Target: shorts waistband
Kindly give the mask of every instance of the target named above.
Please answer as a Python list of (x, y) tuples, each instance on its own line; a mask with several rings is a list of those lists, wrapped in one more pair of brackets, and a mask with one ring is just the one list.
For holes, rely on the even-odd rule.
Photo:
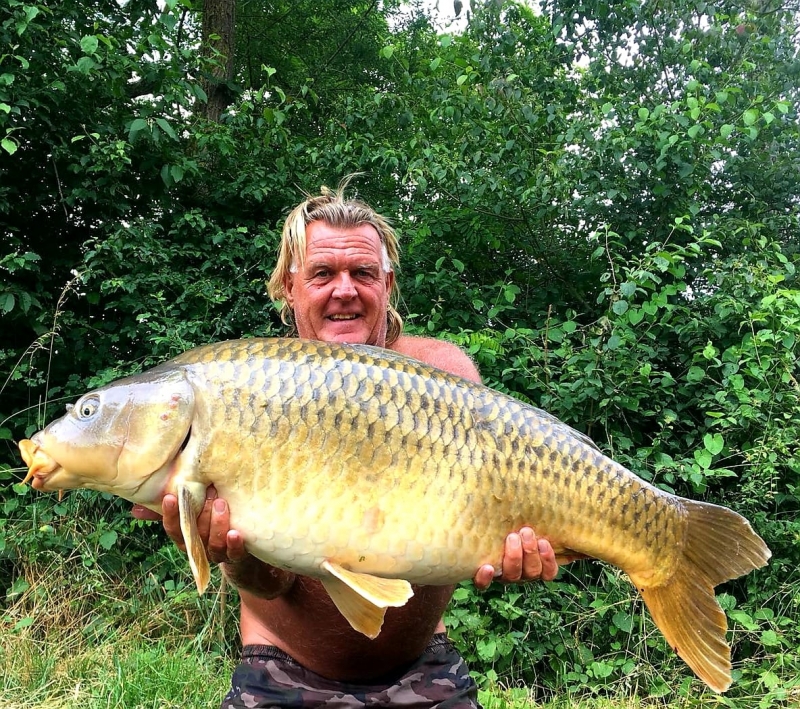
[[(243, 646), (241, 654), (242, 661), (253, 659), (274, 659), (298, 664), (292, 657), (278, 647), (271, 645), (266, 645), (253, 644)], [(446, 633), (435, 633), (426, 647), (423, 653), (433, 653), (442, 648), (450, 649), (453, 647), (451, 642)]]

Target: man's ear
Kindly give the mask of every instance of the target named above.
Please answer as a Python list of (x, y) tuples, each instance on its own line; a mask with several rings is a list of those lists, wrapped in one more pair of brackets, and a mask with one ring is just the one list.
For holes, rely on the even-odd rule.
[(284, 276), (283, 280), (284, 294), (284, 299), (291, 309), (293, 306), (293, 296), (294, 274), (289, 273)]
[(387, 293), (391, 293), (394, 284), (395, 278), (394, 270), (386, 272), (386, 283)]

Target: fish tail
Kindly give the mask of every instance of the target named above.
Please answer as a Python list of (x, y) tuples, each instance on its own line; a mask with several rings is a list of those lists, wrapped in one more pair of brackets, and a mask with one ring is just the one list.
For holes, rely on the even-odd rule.
[(727, 623), (725, 613), (716, 601), (714, 587), (722, 582), (736, 578), (766, 564), (771, 554), (765, 543), (754, 531), (746, 519), (729, 509), (708, 503), (680, 500), (688, 514), (684, 549), (672, 575), (666, 583), (652, 587), (632, 579), (636, 583), (655, 622), (673, 649), (710, 688), (717, 692), (724, 692), (732, 684), (730, 648), (726, 641)]

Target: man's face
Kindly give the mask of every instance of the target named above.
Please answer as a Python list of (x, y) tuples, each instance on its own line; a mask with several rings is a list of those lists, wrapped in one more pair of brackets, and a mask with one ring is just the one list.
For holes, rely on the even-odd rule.
[(306, 226), (307, 245), (304, 266), (288, 276), (284, 283), (287, 301), (293, 313), (299, 337), (324, 341), (386, 346), (388, 300), (394, 277), (393, 272), (384, 270), (381, 243), (377, 230), (369, 224), (341, 230), (335, 229), (320, 221), (315, 221)]

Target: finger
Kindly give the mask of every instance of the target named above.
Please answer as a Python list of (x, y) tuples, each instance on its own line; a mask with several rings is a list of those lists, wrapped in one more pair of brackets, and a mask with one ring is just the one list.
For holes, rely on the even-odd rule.
[(207, 553), (210, 560), (215, 563), (223, 563), (229, 559), (228, 550), (228, 533), (230, 529), (230, 518), (228, 506), (224, 499), (217, 498), (212, 501), (209, 519), (209, 528), (207, 548)]
[(473, 582), (478, 590), (484, 590), (489, 587), (495, 576), (495, 571), (494, 566), (487, 564), (481, 566), (474, 577)]
[(551, 581), (557, 576), (559, 567), (555, 557), (555, 553), (549, 541), (542, 539), (538, 539), (538, 555), (541, 561), (541, 578), (545, 581)]
[(521, 539), (519, 533), (510, 533), (506, 538), (502, 563), (502, 571), (501, 580), (504, 582), (517, 582), (522, 579), (523, 559), (523, 552)]
[(132, 506), (131, 512), (132, 516), (137, 519), (150, 521), (162, 519), (162, 515), (142, 505), (136, 504)]
[(520, 535), (523, 555), (522, 562), (522, 579), (529, 580), (540, 578), (542, 574), (542, 561), (536, 536), (533, 530), (528, 527), (520, 529)]
[(214, 501), (217, 497), (217, 492), (213, 486), (209, 486), (206, 491), (206, 495), (204, 504), (197, 518), (197, 529), (200, 537), (206, 549), (209, 542), (211, 531), (211, 524), (213, 513), (213, 505)]
[(227, 534), (227, 556), (230, 561), (239, 561), (248, 555), (248, 553), (245, 548), (244, 541), (240, 533), (236, 530), (229, 530)]
[(179, 548), (185, 551), (185, 544), (180, 526), (180, 522), (177, 497), (171, 494), (168, 494), (163, 497), (162, 503), (163, 523), (166, 533)]

